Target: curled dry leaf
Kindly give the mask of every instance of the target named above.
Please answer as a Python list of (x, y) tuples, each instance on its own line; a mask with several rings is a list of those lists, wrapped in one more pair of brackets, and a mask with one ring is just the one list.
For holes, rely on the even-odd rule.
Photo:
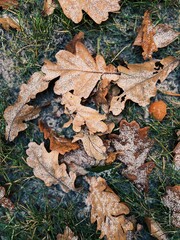
[(44, 0), (44, 2), (43, 11), (44, 15), (51, 15), (54, 11), (56, 7), (56, 3), (55, 5), (54, 0)]
[(166, 191), (166, 195), (162, 198), (163, 204), (169, 208), (172, 212), (172, 224), (178, 228), (180, 228), (180, 185), (176, 185), (172, 187), (167, 187)]
[(119, 135), (111, 134), (110, 137), (112, 142), (112, 146), (114, 147), (116, 151), (122, 151), (122, 154), (118, 155), (117, 159), (126, 164), (127, 168), (123, 172), (124, 175), (135, 183), (139, 189), (143, 189), (148, 190), (148, 183), (147, 179), (152, 170), (156, 165), (152, 162), (147, 162), (145, 163), (148, 153), (152, 147), (153, 141), (148, 138), (148, 132), (149, 128), (147, 127), (141, 128), (137, 122), (133, 121), (129, 123), (125, 120), (122, 120), (120, 123)]
[(98, 24), (99, 24), (103, 21), (105, 21), (109, 18), (108, 17), (109, 12), (114, 12), (119, 10), (120, 8), (119, 4), (119, 0), (95, 0), (97, 1), (91, 0), (75, 0), (77, 1), (69, 0), (58, 0), (62, 8), (65, 15), (73, 21), (73, 22), (78, 23), (82, 20), (83, 15), (82, 11), (84, 11)]
[(77, 42), (82, 42), (82, 41), (84, 38), (84, 33), (83, 32), (79, 32), (79, 33), (75, 35), (71, 41), (66, 45), (65, 49), (70, 52), (74, 54), (76, 53), (76, 47), (75, 47)]
[(82, 140), (83, 146), (85, 150), (88, 155), (89, 156), (94, 158), (99, 161), (103, 160), (107, 158), (106, 149), (106, 148), (103, 143), (103, 142), (99, 136), (95, 135), (91, 135), (87, 133), (88, 134), (82, 133), (80, 133), (76, 135), (75, 134), (73, 142), (74, 141)]
[(115, 82), (119, 87), (123, 89), (124, 92), (118, 96), (114, 96), (111, 101), (110, 110), (115, 116), (121, 113), (125, 106), (125, 102), (128, 100), (132, 100), (132, 101), (137, 103), (141, 106), (147, 106), (150, 102), (150, 98), (156, 95), (156, 85), (157, 81), (163, 82), (171, 71), (175, 69), (179, 65), (179, 60), (171, 56), (168, 57), (161, 60), (153, 60), (140, 64), (128, 64), (127, 67), (119, 66), (118, 70), (121, 74), (118, 81)]
[(159, 101), (157, 101), (150, 104), (149, 108), (149, 112), (156, 120), (161, 121), (163, 120), (167, 113), (167, 107), (166, 103), (161, 100)]
[(73, 118), (72, 125), (73, 123), (73, 130), (76, 132), (80, 132), (81, 130), (81, 126), (85, 124), (91, 133), (101, 132), (105, 132), (107, 129), (107, 125), (101, 120), (105, 120), (106, 118), (106, 116), (97, 112), (95, 109), (81, 105), (81, 98), (78, 96), (73, 95), (73, 94), (69, 92), (63, 95), (61, 104), (65, 105), (65, 113), (68, 114), (73, 114), (75, 111), (76, 115)]
[(172, 27), (164, 24), (160, 24), (156, 26), (153, 26), (153, 25), (150, 18), (150, 13), (151, 12), (147, 11), (144, 13), (144, 17), (141, 28), (139, 29), (138, 34), (133, 44), (133, 45), (142, 46), (143, 50), (142, 54), (144, 59), (152, 58), (152, 53), (158, 51), (158, 48), (162, 48), (165, 47), (175, 40), (178, 37), (179, 33), (173, 30)]
[(4, 8), (2, 9), (7, 9), (13, 7), (17, 7), (18, 5), (18, 1), (16, 0), (0, 0), (0, 7)]
[(8, 107), (6, 109), (4, 113), (4, 117), (7, 123), (5, 135), (7, 140), (12, 141), (13, 141), (15, 137), (17, 137), (18, 133), (26, 129), (28, 125), (23, 121), (28, 121), (37, 117), (38, 117), (40, 110), (39, 108), (35, 108), (32, 106), (25, 104), (28, 103), (31, 99), (35, 98), (36, 94), (45, 90), (48, 86), (48, 82), (44, 81), (43, 79), (43, 75), (41, 72), (37, 72), (32, 75), (27, 84), (22, 84), (20, 90), (18, 98), (15, 104)]
[[(173, 151), (173, 152), (175, 155), (173, 160), (174, 160), (175, 169), (178, 170), (180, 170), (180, 143), (179, 141)], [(180, 140), (180, 129), (177, 133), (178, 136), (178, 140)]]
[(88, 98), (88, 97), (97, 83), (101, 78), (101, 77), (110, 79), (111, 80), (117, 80), (118, 78), (116, 70), (110, 74), (109, 69), (106, 65), (103, 57), (99, 55), (94, 59), (83, 44), (79, 41), (77, 41), (75, 47), (75, 54), (65, 50), (60, 50), (56, 55), (57, 63), (53, 63), (45, 59), (45, 63), (42, 68), (42, 72), (45, 72), (45, 80), (51, 80), (60, 76), (60, 80), (56, 81), (54, 91), (57, 95), (64, 94), (74, 89), (74, 95), (81, 97)]
[(7, 209), (12, 210), (14, 208), (14, 204), (11, 202), (11, 200), (3, 196), (5, 196), (5, 188), (1, 186), (0, 187), (0, 205), (5, 208), (9, 208)]
[(78, 237), (76, 236), (74, 236), (74, 234), (68, 226), (67, 225), (64, 231), (64, 234), (58, 234), (57, 236), (57, 240), (78, 240)]
[(146, 216), (145, 221), (152, 236), (159, 240), (168, 240), (168, 238), (166, 236), (159, 223), (157, 222), (152, 218), (148, 217), (147, 218)]
[(100, 239), (106, 236), (108, 240), (127, 240), (127, 232), (133, 230), (133, 223), (128, 220), (125, 217), (126, 214), (129, 214), (129, 209), (125, 203), (121, 202), (119, 198), (106, 183), (105, 179), (98, 177), (97, 179), (93, 177), (86, 180), (90, 185), (90, 192), (88, 195), (86, 202), (89, 205), (91, 205), (91, 223), (97, 222), (97, 230), (101, 231)]
[(48, 153), (44, 146), (44, 142), (39, 145), (34, 142), (30, 142), (28, 146), (29, 147), (26, 152), (28, 156), (27, 161), (27, 163), (33, 170), (34, 175), (44, 181), (44, 182), (46, 186), (50, 186), (53, 184), (59, 184), (64, 192), (67, 192), (71, 190), (75, 190), (74, 182), (76, 178), (76, 174), (70, 171), (68, 175), (66, 170), (66, 166), (63, 162), (60, 166), (58, 162), (58, 157), (59, 153), (56, 151), (52, 151)]
[(141, 28), (139, 30), (138, 35), (136, 38), (134, 43), (132, 44), (135, 45), (142, 46), (144, 53), (143, 51), (143, 55), (142, 53), (144, 59), (147, 59), (152, 57), (152, 53), (157, 51), (158, 49), (154, 41), (155, 30), (152, 25), (152, 23), (150, 17), (150, 13), (151, 12), (147, 11), (144, 13), (144, 17)]
[(10, 27), (16, 29), (18, 31), (22, 30), (21, 29), (20, 25), (13, 20), (12, 18), (8, 17), (4, 17), (0, 18), (0, 24), (2, 24), (2, 26), (5, 30), (9, 31)]
[(79, 147), (78, 143), (71, 143), (73, 142), (69, 139), (62, 137), (57, 136), (51, 129), (40, 120), (38, 125), (40, 130), (40, 131), (44, 133), (44, 138), (50, 140), (50, 150), (55, 151), (63, 155), (68, 152), (74, 150), (78, 149)]

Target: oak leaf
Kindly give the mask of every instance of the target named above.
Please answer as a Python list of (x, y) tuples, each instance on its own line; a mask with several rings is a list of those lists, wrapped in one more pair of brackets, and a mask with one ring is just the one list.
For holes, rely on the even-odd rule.
[[(76, 170), (75, 168), (77, 167), (80, 168), (82, 167), (83, 169), (88, 168), (90, 168), (92, 166), (100, 165), (100, 162), (93, 157), (89, 156), (86, 152), (82, 146), (81, 148), (71, 152), (67, 153), (61, 158), (60, 157), (60, 162), (63, 162), (67, 164), (68, 165), (68, 169), (75, 169), (75, 170), (72, 171), (75, 172), (79, 175), (85, 175), (83, 170), (79, 171), (79, 169)], [(102, 164), (104, 163), (102, 160)], [(82, 173), (84, 174), (81, 174)]]
[(16, 0), (0, 0), (0, 7), (4, 8), (2, 9), (7, 9), (13, 7), (17, 7), (18, 5), (18, 1)]
[(27, 163), (33, 170), (34, 175), (44, 181), (44, 182), (46, 186), (50, 186), (53, 184), (59, 184), (64, 192), (68, 192), (71, 190), (75, 190), (74, 182), (76, 178), (76, 174), (70, 171), (68, 175), (66, 170), (66, 166), (63, 162), (60, 166), (58, 160), (59, 153), (56, 151), (52, 151), (48, 153), (44, 146), (44, 142), (39, 145), (34, 142), (30, 142), (28, 146), (29, 147), (26, 152), (28, 156), (27, 161)]
[(2, 24), (2, 26), (5, 30), (9, 31), (10, 27), (16, 29), (18, 31), (22, 30), (21, 29), (20, 25), (13, 20), (12, 18), (8, 17), (4, 17), (0, 18), (0, 24)]
[(94, 158), (99, 161), (103, 160), (107, 158), (106, 149), (106, 148), (103, 143), (103, 142), (99, 136), (91, 134), (81, 132), (81, 133), (75, 135), (73, 141), (76, 141), (81, 140), (83, 144), (83, 146), (85, 150), (88, 155), (89, 156)]
[(118, 67), (118, 71), (121, 72), (119, 79), (116, 83), (119, 87), (123, 89), (123, 93), (117, 96), (113, 96), (111, 101), (110, 110), (115, 116), (121, 113), (125, 106), (125, 102), (130, 99), (134, 102), (138, 103), (139, 105), (144, 107), (150, 103), (150, 98), (156, 95), (156, 85), (157, 81), (163, 82), (171, 71), (175, 69), (179, 65), (179, 60), (171, 56), (170, 56), (160, 60), (153, 60), (140, 64), (128, 64), (127, 67), (121, 66)]
[(74, 150), (78, 149), (79, 147), (78, 143), (71, 143), (73, 142), (69, 139), (62, 137), (57, 136), (54, 131), (53, 131), (46, 125), (40, 120), (38, 125), (40, 130), (40, 131), (44, 133), (44, 138), (50, 140), (50, 150), (55, 151), (63, 155), (68, 152)]
[(159, 240), (168, 240), (168, 239), (165, 234), (165, 233), (161, 227), (159, 223), (152, 218), (148, 217), (147, 218), (146, 216), (145, 221), (152, 236)]
[(172, 210), (172, 224), (178, 228), (180, 228), (180, 185), (176, 185), (172, 187), (167, 187), (166, 191), (166, 195), (162, 198), (163, 204), (168, 207), (171, 212)]
[(3, 196), (5, 196), (5, 188), (1, 186), (0, 187), (0, 205), (2, 205), (2, 207), (7, 208), (10, 210), (12, 210), (14, 207), (14, 205), (11, 201), (11, 200)]
[(77, 41), (75, 47), (75, 54), (65, 50), (60, 50), (56, 55), (57, 63), (53, 63), (48, 60), (45, 60), (45, 64), (42, 68), (42, 72), (45, 73), (45, 79), (49, 81), (54, 79), (60, 76), (60, 78), (55, 84), (54, 91), (57, 95), (64, 94), (72, 90), (73, 90), (74, 95), (81, 97), (88, 98), (90, 94), (99, 80), (103, 77), (112, 80), (118, 80), (117, 71), (109, 72), (109, 67), (106, 65), (103, 57), (99, 55), (94, 59), (83, 44), (79, 41)]
[(22, 84), (20, 90), (18, 98), (15, 104), (10, 106), (5, 109), (4, 113), (4, 117), (7, 123), (5, 135), (7, 140), (12, 141), (13, 141), (15, 137), (17, 137), (18, 133), (26, 129), (28, 125), (23, 121), (28, 121), (37, 117), (38, 117), (40, 110), (39, 108), (35, 108), (32, 106), (26, 104), (32, 99), (35, 98), (36, 94), (43, 91), (48, 88), (49, 83), (43, 80), (43, 75), (41, 72), (37, 72), (32, 75), (27, 84)]
[(143, 50), (142, 54), (144, 59), (152, 58), (152, 53), (158, 51), (158, 48), (162, 48), (165, 47), (175, 40), (178, 37), (179, 33), (175, 31), (169, 26), (164, 24), (160, 24), (156, 26), (153, 26), (153, 25), (150, 18), (150, 13), (151, 12), (147, 11), (144, 13), (144, 17), (141, 28), (140, 28), (137, 36), (133, 44), (133, 45), (142, 46)]
[(119, 4), (119, 0), (75, 0), (77, 1), (69, 0), (58, 0), (62, 8), (65, 15), (73, 21), (73, 22), (78, 23), (81, 21), (83, 16), (82, 11), (83, 10), (98, 24), (99, 24), (103, 21), (106, 21), (108, 18), (108, 13), (118, 11), (120, 8)]
[(79, 32), (79, 33), (75, 35), (71, 41), (66, 45), (65, 49), (70, 52), (74, 54), (76, 53), (76, 46), (77, 42), (82, 42), (82, 41), (84, 38), (84, 33), (83, 32)]
[(76, 236), (74, 236), (74, 234), (68, 226), (67, 225), (64, 231), (64, 234), (58, 234), (56, 239), (59, 240), (78, 240), (78, 237)]
[(57, 5), (54, 3), (54, 0), (44, 0), (43, 11), (44, 15), (48, 15), (47, 16), (52, 14), (54, 11)]
[(95, 109), (81, 105), (81, 98), (78, 96), (73, 95), (72, 93), (68, 92), (69, 93), (65, 93), (62, 97), (62, 101), (61, 104), (64, 105), (65, 105), (65, 113), (67, 114), (71, 114), (71, 116), (74, 112), (76, 114), (73, 118), (72, 122), (73, 126), (73, 130), (76, 132), (80, 132), (81, 131), (81, 127), (82, 125), (86, 125), (90, 132), (91, 133), (102, 132), (102, 133), (106, 131), (108, 128), (106, 124), (101, 120), (106, 120), (106, 116), (97, 112)]
[(91, 205), (91, 223), (95, 223), (97, 220), (97, 230), (101, 231), (100, 239), (106, 236), (108, 240), (127, 240), (127, 232), (133, 230), (133, 224), (129, 220), (125, 218), (125, 215), (129, 214), (129, 209), (125, 203), (121, 202), (119, 198), (106, 183), (105, 179), (98, 177), (97, 179), (93, 177), (86, 180), (90, 185), (90, 192), (86, 200), (86, 204)]
[(128, 167), (122, 171), (124, 175), (131, 180), (136, 184), (138, 188), (148, 190), (148, 183), (147, 178), (150, 173), (155, 166), (154, 162), (145, 162), (148, 154), (152, 146), (153, 142), (152, 140), (148, 138), (148, 133), (149, 127), (140, 128), (139, 124), (137, 122), (133, 121), (129, 123), (125, 120), (120, 121), (119, 135), (111, 134), (110, 137), (112, 140), (112, 145), (116, 151), (124, 152), (116, 157)]
[(174, 160), (175, 169), (178, 170), (180, 170), (180, 129), (177, 133), (179, 142), (177, 144), (173, 151), (173, 152), (175, 155), (173, 160)]

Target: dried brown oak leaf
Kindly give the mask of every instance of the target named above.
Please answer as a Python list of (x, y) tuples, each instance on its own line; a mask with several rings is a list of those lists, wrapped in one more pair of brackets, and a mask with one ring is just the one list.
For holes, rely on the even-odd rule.
[(176, 185), (172, 187), (167, 187), (166, 190), (166, 195), (162, 198), (163, 204), (169, 208), (172, 212), (172, 224), (178, 228), (180, 228), (180, 185)]
[(127, 240), (127, 232), (133, 230), (133, 223), (126, 219), (125, 215), (129, 214), (129, 209), (124, 202), (120, 202), (120, 198), (119, 198), (106, 183), (105, 179), (99, 177), (97, 178), (94, 177), (87, 179), (87, 180), (90, 185), (90, 192), (88, 195), (86, 202), (89, 205), (91, 205), (91, 223), (95, 223), (97, 220), (97, 230), (101, 231), (100, 239), (106, 236), (108, 240)]
[(146, 216), (145, 221), (152, 236), (159, 240), (168, 240), (168, 239), (165, 234), (165, 233), (161, 227), (159, 223), (152, 218), (148, 217), (147, 218)]
[(14, 207), (14, 205), (11, 201), (11, 200), (3, 196), (5, 196), (5, 188), (1, 186), (0, 187), (0, 205), (2, 205), (2, 207), (7, 208), (10, 210), (12, 210)]
[(48, 60), (45, 60), (45, 64), (42, 68), (42, 72), (45, 73), (45, 79), (49, 81), (60, 76), (60, 79), (55, 83), (54, 92), (59, 95), (64, 94), (74, 89), (74, 95), (81, 97), (88, 98), (93, 89), (97, 83), (101, 78), (106, 78), (112, 80), (118, 80), (117, 71), (109, 72), (110, 67), (106, 65), (103, 57), (99, 55), (94, 59), (83, 44), (79, 40), (75, 46), (75, 54), (65, 50), (60, 50), (56, 55), (57, 63), (53, 63)]
[(18, 31), (22, 30), (21, 29), (20, 25), (11, 18), (9, 17), (3, 17), (1, 18), (0, 19), (0, 23), (5, 30), (9, 31), (10, 27), (16, 29)]
[(173, 151), (173, 152), (175, 155), (173, 160), (174, 160), (175, 169), (178, 170), (180, 170), (180, 129), (177, 133), (179, 142), (177, 144)]
[(56, 239), (59, 240), (78, 240), (78, 237), (76, 236), (74, 236), (74, 234), (68, 226), (67, 225), (64, 231), (64, 234), (58, 234)]
[(44, 133), (44, 138), (50, 140), (50, 150), (55, 151), (56, 151), (62, 155), (63, 155), (68, 152), (74, 150), (78, 149), (79, 147), (78, 143), (71, 143), (73, 142), (69, 139), (62, 137), (57, 136), (50, 128), (41, 121), (40, 120), (38, 125), (40, 130), (40, 131)]
[(122, 154), (118, 155), (117, 159), (124, 163), (127, 167), (123, 172), (124, 175), (135, 183), (139, 189), (145, 189), (147, 192), (148, 186), (148, 181), (147, 179), (152, 170), (156, 165), (152, 162), (147, 162), (145, 163), (148, 153), (152, 147), (153, 141), (148, 138), (148, 133), (149, 127), (140, 128), (139, 124), (135, 120), (129, 123), (125, 120), (120, 121), (119, 135), (111, 134), (109, 138), (112, 138), (112, 145), (116, 151), (122, 151)]
[(61, 104), (64, 105), (65, 105), (65, 113), (68, 114), (73, 115), (71, 114), (75, 113), (75, 116), (73, 116), (72, 125), (73, 123), (73, 129), (75, 132), (79, 132), (81, 131), (81, 127), (82, 125), (86, 125), (89, 130), (90, 133), (102, 132), (102, 133), (106, 131), (108, 128), (106, 124), (103, 121), (101, 121), (106, 119), (106, 115), (101, 114), (96, 111), (95, 109), (81, 105), (81, 98), (78, 96), (73, 95), (72, 93), (68, 92), (63, 95), (62, 98)]
[(27, 164), (32, 168), (33, 168), (33, 172), (36, 177), (44, 181), (44, 182), (46, 186), (50, 186), (53, 184), (59, 184), (64, 192), (67, 192), (71, 190), (75, 190), (74, 182), (76, 178), (76, 174), (70, 171), (69, 175), (66, 170), (66, 166), (63, 162), (60, 166), (58, 160), (59, 153), (56, 151), (52, 151), (48, 153), (44, 146), (44, 142), (39, 145), (34, 142), (30, 142), (28, 146), (29, 147), (26, 152), (28, 156), (27, 160)]
[(4, 8), (2, 9), (7, 9), (13, 7), (17, 7), (18, 5), (18, 1), (16, 0), (0, 0), (0, 7)]
[(34, 107), (27, 104), (31, 99), (35, 98), (36, 94), (45, 90), (48, 86), (48, 82), (44, 81), (43, 79), (43, 75), (41, 72), (37, 72), (32, 75), (27, 84), (22, 84), (20, 90), (18, 98), (15, 104), (8, 107), (6, 109), (4, 112), (4, 117), (7, 123), (5, 135), (7, 140), (12, 141), (16, 138), (19, 132), (24, 130), (27, 128), (27, 124), (24, 122), (35, 118), (39, 116), (40, 108), (34, 108)]
[(83, 32), (79, 32), (79, 33), (75, 35), (71, 41), (66, 45), (65, 49), (70, 52), (74, 54), (76, 53), (76, 47), (75, 47), (77, 43), (78, 42), (82, 42), (82, 41), (84, 38), (84, 33)]
[(178, 37), (179, 33), (173, 30), (171, 26), (163, 24), (160, 24), (156, 26), (153, 26), (153, 25), (150, 18), (150, 13), (151, 12), (147, 11), (144, 13), (144, 17), (141, 28), (139, 29), (138, 34), (133, 44), (133, 45), (142, 46), (143, 50), (142, 54), (144, 59), (152, 58), (152, 53), (158, 51), (158, 48), (162, 48), (165, 47), (175, 40)]
[(106, 148), (103, 143), (103, 142), (99, 136), (91, 134), (85, 133), (80, 132), (80, 133), (74, 136), (74, 140), (72, 141), (76, 141), (81, 140), (83, 144), (84, 149), (88, 155), (89, 156), (94, 158), (99, 161), (103, 160), (107, 158), (106, 149)]
[(54, 0), (44, 0), (43, 12), (45, 16), (46, 14), (47, 16), (52, 14), (54, 11), (57, 5), (54, 3)]
[(73, 21), (73, 22), (78, 23), (82, 20), (83, 15), (82, 10), (86, 12), (97, 24), (99, 24), (103, 21), (106, 21), (108, 18), (109, 12), (114, 12), (119, 10), (120, 9), (119, 2), (121, 0), (75, 0), (77, 1), (71, 0), (58, 0), (62, 8), (65, 15)]
[(113, 96), (111, 101), (110, 110), (115, 116), (121, 113), (125, 106), (125, 102), (128, 100), (132, 100), (134, 102), (138, 103), (139, 105), (144, 107), (150, 103), (150, 98), (156, 95), (156, 90), (157, 92), (156, 85), (157, 81), (163, 82), (171, 71), (175, 69), (179, 65), (179, 60), (171, 56), (168, 57), (161, 60), (153, 60), (140, 64), (128, 64), (127, 67), (122, 66), (118, 66), (118, 70), (121, 74), (118, 81), (115, 82), (119, 87), (123, 89), (123, 93), (117, 96)]

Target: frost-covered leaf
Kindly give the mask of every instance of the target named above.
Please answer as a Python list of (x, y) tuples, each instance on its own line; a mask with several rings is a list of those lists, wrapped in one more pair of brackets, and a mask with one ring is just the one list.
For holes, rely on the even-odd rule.
[(20, 25), (11, 18), (9, 17), (3, 17), (1, 18), (0, 19), (0, 23), (5, 30), (9, 31), (10, 27), (16, 29), (18, 31), (20, 31), (21, 30)]
[(78, 143), (71, 143), (73, 142), (69, 139), (63, 137), (57, 136), (58, 135), (54, 132), (46, 125), (41, 121), (39, 121), (39, 127), (40, 131), (44, 133), (44, 138), (50, 140), (50, 150), (55, 151), (63, 155), (68, 152), (74, 150), (78, 149), (79, 147)]
[(155, 165), (154, 164), (153, 162), (147, 162), (145, 163), (148, 153), (152, 146), (152, 140), (148, 138), (148, 132), (149, 128), (148, 127), (140, 128), (139, 124), (137, 122), (133, 121), (129, 123), (125, 120), (122, 120), (120, 123), (119, 135), (111, 134), (112, 142), (112, 144), (116, 151), (120, 151), (123, 153), (119, 155), (118, 155), (117, 159), (124, 163), (127, 167), (123, 172), (124, 175), (131, 180), (136, 184), (138, 188), (147, 190), (148, 186), (148, 182), (147, 180), (148, 174), (150, 174)]
[(108, 18), (109, 12), (114, 12), (119, 10), (120, 8), (119, 4), (120, 0), (75, 0), (77, 1), (71, 0), (58, 0), (62, 8), (65, 15), (73, 21), (73, 22), (78, 23), (82, 20), (83, 15), (82, 11), (85, 11), (95, 22), (99, 24), (103, 21), (106, 21)]
[(7, 9), (13, 7), (17, 7), (18, 5), (18, 1), (16, 0), (0, 0), (0, 7), (4, 8), (2, 9)]
[(160, 24), (156, 26), (153, 26), (153, 25), (150, 18), (150, 13), (151, 12), (147, 11), (144, 13), (144, 17), (141, 28), (139, 29), (138, 34), (133, 44), (133, 45), (142, 46), (143, 50), (142, 54), (144, 59), (152, 58), (152, 53), (158, 51), (158, 48), (162, 48), (165, 47), (175, 40), (178, 37), (179, 33), (173, 30), (172, 27), (164, 24)]
[(103, 143), (103, 142), (99, 136), (91, 134), (91, 135), (87, 133), (80, 133), (76, 135), (75, 134), (73, 142), (74, 141), (82, 140), (83, 146), (86, 152), (89, 156), (94, 158), (99, 161), (103, 160), (107, 158), (106, 149), (106, 148)]
[(56, 78), (60, 76), (60, 79), (55, 83), (54, 92), (59, 95), (64, 94), (72, 90), (73, 90), (74, 95), (81, 97), (88, 98), (88, 97), (97, 83), (101, 78), (101, 77), (110, 79), (111, 80), (117, 80), (118, 78), (116, 70), (110, 74), (109, 69), (105, 62), (103, 57), (99, 55), (94, 59), (83, 44), (79, 40), (75, 46), (75, 54), (65, 50), (60, 50), (56, 55), (57, 63), (53, 63), (45, 59), (45, 63), (42, 68), (42, 72), (45, 72), (45, 80), (51, 80)]
[(114, 96), (111, 101), (110, 110), (115, 116), (121, 113), (125, 106), (125, 102), (128, 100), (132, 100), (132, 101), (137, 103), (141, 106), (147, 106), (150, 102), (150, 98), (156, 95), (156, 85), (157, 81), (163, 82), (171, 71), (175, 69), (179, 65), (179, 60), (171, 56), (170, 56), (160, 60), (153, 60), (140, 64), (128, 64), (127, 67), (121, 66), (118, 67), (118, 71), (121, 72), (119, 79), (116, 83), (119, 87), (123, 89), (123, 93), (117, 96)]
[(28, 121), (37, 117), (38, 117), (40, 110), (39, 108), (35, 108), (32, 106), (26, 104), (32, 99), (35, 98), (36, 94), (45, 90), (48, 86), (48, 82), (44, 81), (43, 79), (43, 75), (41, 72), (37, 72), (32, 75), (27, 84), (22, 84), (20, 90), (18, 98), (15, 104), (8, 107), (6, 109), (4, 112), (4, 117), (7, 123), (5, 136), (7, 140), (12, 141), (13, 141), (15, 137), (17, 137), (18, 133), (26, 129), (28, 125), (23, 121)]
[(81, 98), (78, 96), (73, 95), (72, 93), (68, 92), (63, 95), (61, 104), (65, 105), (65, 113), (67, 114), (71, 114), (75, 113), (75, 116), (73, 116), (72, 125), (73, 123), (73, 130), (76, 132), (80, 132), (83, 125), (86, 125), (90, 132), (91, 133), (102, 132), (102, 133), (106, 131), (108, 128), (106, 124), (101, 120), (106, 120), (106, 116), (97, 112), (95, 109), (81, 105)]
[(61, 187), (63, 191), (67, 192), (71, 190), (75, 190), (74, 182), (76, 178), (76, 174), (70, 171), (68, 175), (66, 170), (66, 166), (63, 162), (60, 166), (58, 160), (59, 153), (56, 151), (52, 151), (48, 153), (44, 146), (44, 142), (39, 145), (34, 142), (30, 142), (28, 146), (30, 146), (29, 147), (26, 152), (28, 156), (27, 161), (27, 163), (33, 170), (34, 175), (44, 181), (44, 182), (46, 186), (50, 186), (53, 184), (60, 184)]
[(64, 231), (64, 234), (58, 234), (57, 236), (57, 240), (78, 240), (78, 237), (76, 236), (74, 236), (74, 234), (68, 226), (67, 225)]
[(166, 191), (166, 195), (162, 198), (163, 204), (169, 208), (172, 212), (172, 224), (178, 228), (180, 228), (180, 185), (176, 185), (172, 187), (167, 187)]
[(97, 230), (101, 231), (100, 239), (106, 236), (108, 240), (127, 240), (127, 232), (133, 230), (133, 223), (126, 219), (125, 215), (129, 214), (129, 209), (125, 203), (121, 202), (119, 198), (106, 183), (105, 179), (99, 177), (97, 178), (93, 177), (86, 180), (90, 185), (90, 192), (87, 198), (86, 203), (91, 206), (91, 223), (95, 223), (97, 220)]
[(5, 196), (5, 188), (1, 186), (0, 187), (0, 205), (5, 208), (9, 208), (7, 209), (12, 210), (14, 208), (14, 204), (11, 202), (11, 200), (3, 196)]

